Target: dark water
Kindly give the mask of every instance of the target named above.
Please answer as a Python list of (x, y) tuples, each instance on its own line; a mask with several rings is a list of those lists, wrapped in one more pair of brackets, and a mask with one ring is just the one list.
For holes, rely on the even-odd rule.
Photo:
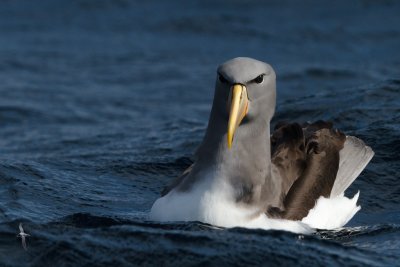
[[(400, 15), (400, 1), (205, 1), (159, 2), (89, 0), (61, 1), (2, 0), (0, 7), (0, 266), (63, 266), (196, 265), (233, 266), (252, 265), (387, 266), (400, 265)], [(283, 232), (240, 229), (226, 230), (195, 222), (166, 224), (148, 221), (147, 214), (160, 190), (191, 163), (191, 156), (203, 137), (212, 99), (217, 64), (236, 56), (249, 56), (269, 62), (276, 69), (278, 82), (278, 109), (274, 121), (329, 119), (348, 134), (359, 136), (375, 150), (376, 156), (349, 190), (350, 195), (361, 189), (361, 210), (345, 229), (338, 231), (328, 231), (305, 237)], [(28, 240), (28, 252), (24, 251), (17, 236), (19, 221), (31, 236)]]

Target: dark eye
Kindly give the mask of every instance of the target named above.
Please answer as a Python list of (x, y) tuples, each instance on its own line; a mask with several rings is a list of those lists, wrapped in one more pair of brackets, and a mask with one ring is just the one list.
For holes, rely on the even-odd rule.
[(262, 83), (264, 78), (263, 79), (264, 75), (260, 75), (253, 80), (253, 81), (258, 84), (261, 84)]
[(230, 83), (228, 81), (223, 75), (219, 74), (218, 73), (218, 78), (221, 83), (226, 83), (224, 84)]

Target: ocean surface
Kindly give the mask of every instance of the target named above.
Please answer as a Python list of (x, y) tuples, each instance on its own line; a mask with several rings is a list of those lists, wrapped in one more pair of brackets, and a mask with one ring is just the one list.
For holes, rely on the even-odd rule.
[[(0, 266), (279, 266), (400, 266), (400, 1), (296, 1), (280, 0), (216, 1), (34, 0), (2, 0), (0, 4)], [(235, 56), (249, 56), (271, 63), (277, 74), (278, 105), (273, 124), (281, 120), (296, 121), (330, 120), (348, 135), (358, 136), (374, 149), (376, 156), (346, 193), (351, 196), (359, 190), (361, 209), (345, 228), (334, 231), (323, 231), (307, 236), (277, 231), (239, 229), (223, 229), (197, 222), (158, 223), (148, 220), (149, 210), (164, 186), (191, 164), (193, 153), (203, 138), (211, 106), (217, 65)], [(31, 236), (27, 238), (28, 251), (24, 250), (17, 235), (19, 222)]]

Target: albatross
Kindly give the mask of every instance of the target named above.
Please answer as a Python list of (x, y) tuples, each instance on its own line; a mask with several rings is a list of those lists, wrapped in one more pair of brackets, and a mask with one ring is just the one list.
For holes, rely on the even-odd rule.
[(205, 136), (194, 156), (194, 163), (162, 191), (160, 198), (155, 201), (150, 212), (150, 218), (159, 221), (198, 221), (222, 227), (240, 227), (285, 230), (298, 233), (308, 233), (318, 229), (334, 229), (344, 226), (356, 213), (360, 208), (357, 204), (359, 192), (352, 198), (345, 197), (344, 192), (360, 174), (374, 155), (372, 149), (364, 144), (362, 140), (352, 136), (347, 136), (333, 127), (332, 123), (321, 121), (310, 123), (277, 123), (271, 135), (270, 122), (275, 112), (276, 100), (276, 73), (269, 64), (250, 58), (240, 57), (229, 60), (218, 67), (213, 103)]

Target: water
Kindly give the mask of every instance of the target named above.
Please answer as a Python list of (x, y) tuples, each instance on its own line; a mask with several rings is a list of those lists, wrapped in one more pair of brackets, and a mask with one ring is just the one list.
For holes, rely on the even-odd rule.
[[(0, 266), (36, 266), (211, 265), (258, 265), (285, 266), (290, 264), (330, 266), (354, 265), (391, 266), (400, 264), (400, 155), (400, 98), (400, 3), (396, 1), (320, 1), (316, 2), (272, 1), (157, 1), (151, 2), (93, 0), (57, 1), (9, 1), (0, 2)], [(222, 229), (196, 222), (167, 224), (148, 221), (147, 214), (162, 188), (192, 162), (192, 154), (201, 141), (206, 127), (212, 99), (216, 68), (219, 63), (236, 56), (249, 56), (269, 62), (277, 71), (278, 107), (273, 123), (280, 120), (301, 121), (324, 119), (331, 120), (346, 133), (360, 137), (375, 150), (376, 156), (347, 192), (349, 196), (361, 189), (361, 210), (345, 228), (337, 231), (323, 231), (311, 236), (301, 236), (283, 232), (240, 229)], [(31, 236), (28, 240), (28, 252), (24, 251), (17, 236), (19, 221)]]

